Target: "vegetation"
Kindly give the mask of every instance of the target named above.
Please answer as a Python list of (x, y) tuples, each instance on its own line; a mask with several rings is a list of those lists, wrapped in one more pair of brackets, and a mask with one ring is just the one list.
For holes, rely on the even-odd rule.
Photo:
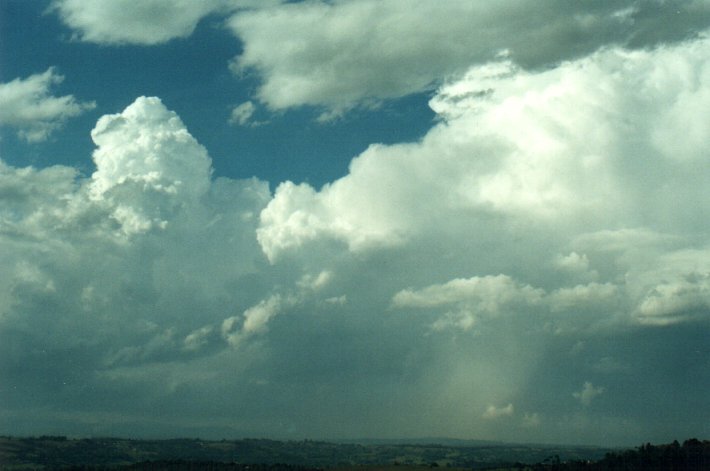
[(497, 468), (501, 471), (519, 470), (524, 471), (705, 471), (710, 470), (710, 441), (700, 441), (696, 439), (686, 440), (681, 446), (677, 441), (667, 445), (656, 445), (646, 444), (634, 450), (627, 450), (607, 453), (604, 458), (595, 461), (585, 460), (572, 460), (564, 462), (557, 456), (553, 456), (533, 465), (518, 463), (514, 466), (505, 468)]
[(398, 471), (429, 471), (433, 468), (448, 468), (452, 471), (483, 469), (539, 471), (568, 470), (648, 470), (693, 471), (710, 469), (710, 442), (693, 439), (680, 444), (656, 445), (647, 444), (633, 450), (616, 450), (586, 447), (517, 445), (482, 442), (461, 442), (438, 444), (409, 444), (396, 442), (332, 443), (306, 440), (285, 442), (258, 439), (210, 441), (195, 439), (157, 440), (134, 440), (110, 438), (70, 439), (60, 436), (44, 436), (36, 438), (0, 437), (0, 470), (36, 469), (41, 470), (205, 470), (256, 471)]
[(700, 441), (696, 439), (686, 440), (681, 446), (677, 441), (667, 445), (656, 445), (646, 444), (635, 450), (628, 450), (621, 452), (609, 453), (602, 459), (593, 463), (582, 462), (558, 463), (542, 463), (533, 467), (533, 471), (544, 470), (557, 470), (620, 471), (705, 471), (710, 470), (710, 441)]

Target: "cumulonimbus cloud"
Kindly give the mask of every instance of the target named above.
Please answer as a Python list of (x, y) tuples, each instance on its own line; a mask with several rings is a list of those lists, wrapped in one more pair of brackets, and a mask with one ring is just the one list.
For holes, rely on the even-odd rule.
[[(710, 176), (697, 170), (708, 161), (704, 146), (710, 131), (703, 110), (710, 108), (709, 40), (700, 38), (646, 50), (611, 48), (548, 69), (531, 71), (502, 56), (489, 65), (476, 65), (440, 86), (430, 104), (440, 117), (421, 141), (373, 146), (352, 161), (348, 175), (321, 188), (284, 182), (271, 194), (267, 181), (214, 178), (208, 153), (158, 98), (139, 98), (122, 112), (101, 117), (94, 130), (96, 172), (87, 178), (71, 167), (19, 168), (0, 163), (0, 309), (0, 371), (16, 388), (3, 390), (2, 422), (22, 431), (29, 406), (45, 411), (43, 424), (85, 426), (88, 417), (122, 417), (122, 423), (92, 421), (99, 433), (125, 433), (135, 427), (157, 434), (175, 433), (176, 424), (214, 436), (267, 433), (287, 428), (305, 436), (352, 437), (376, 428), (389, 436), (447, 434), (503, 439), (560, 441), (574, 433), (582, 442), (629, 440), (635, 431), (671, 432), (703, 431), (705, 416), (682, 403), (706, 404), (709, 248), (706, 241)], [(667, 390), (681, 390), (690, 401), (667, 401)], [(689, 136), (675, 148), (668, 135)]]

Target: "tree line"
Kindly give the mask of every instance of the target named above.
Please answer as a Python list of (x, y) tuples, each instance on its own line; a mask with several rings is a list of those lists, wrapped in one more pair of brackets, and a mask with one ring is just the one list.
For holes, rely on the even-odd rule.
[(670, 444), (658, 445), (645, 444), (635, 449), (607, 453), (605, 457), (597, 461), (582, 461), (560, 462), (558, 458), (552, 457), (542, 462), (532, 466), (519, 464), (515, 468), (524, 470), (541, 471), (576, 471), (581, 470), (590, 471), (710, 471), (710, 440), (688, 439), (681, 445), (677, 440)]

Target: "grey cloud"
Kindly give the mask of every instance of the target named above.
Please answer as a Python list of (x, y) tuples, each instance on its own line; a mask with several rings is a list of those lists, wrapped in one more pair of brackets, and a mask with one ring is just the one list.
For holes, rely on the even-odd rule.
[[(161, 391), (162, 386), (140, 398), (140, 387), (131, 390), (132, 378), (142, 378), (149, 365), (197, 361), (227, 348), (226, 342), (202, 329), (250, 306), (268, 292), (258, 279), (260, 267), (269, 270), (253, 235), (258, 213), (269, 199), (268, 184), (254, 180), (211, 180), (209, 157), (158, 99), (139, 99), (121, 115), (107, 117), (95, 128), (97, 170), (91, 178), (78, 177), (76, 170), (60, 166), (39, 170), (17, 169), (2, 163), (0, 219), (0, 255), (3, 283), (0, 289), (0, 325), (2, 369), (6, 414), (14, 418), (9, 427), (21, 419), (23, 409), (45, 410), (45, 424), (57, 416), (81, 424), (82, 417), (150, 406), (144, 400)], [(129, 208), (133, 218), (120, 218), (119, 208)], [(108, 133), (107, 120), (117, 123)], [(28, 396), (37, 402), (27, 404)]]
[(324, 115), (336, 113), (353, 106), (432, 89), (450, 76), (464, 73), (471, 65), (490, 62), (502, 54), (526, 69), (546, 68), (593, 52), (601, 47), (619, 45), (642, 48), (683, 40), (694, 36), (710, 24), (710, 7), (703, 1), (684, 2), (680, 1), (547, 2), (513, 1), (474, 4), (464, 1), (433, 2), (429, 1), (388, 0), (369, 1), (310, 2), (280, 5), (270, 9), (237, 12), (228, 23), (244, 44), (244, 52), (231, 64), (235, 73), (254, 68), (263, 79), (257, 97), (274, 110), (303, 105), (324, 106)]
[(596, 397), (604, 393), (605, 389), (606, 388), (595, 386), (590, 382), (586, 381), (581, 390), (577, 392), (573, 393), (573, 397), (579, 400), (583, 406), (589, 406)]
[[(102, 118), (94, 131), (96, 172), (87, 179), (68, 167), (40, 169), (0, 166), (0, 277), (0, 345), (3, 431), (65, 428), (81, 434), (172, 435), (178, 430), (207, 437), (266, 435), (284, 438), (440, 435), (523, 441), (570, 441), (616, 445), (700, 435), (707, 430), (708, 318), (707, 174), (696, 171), (705, 159), (703, 139), (690, 139), (672, 153), (664, 144), (664, 132), (707, 104), (707, 38), (655, 49), (632, 51), (612, 48), (549, 70), (527, 71), (506, 60), (446, 82), (431, 102), (441, 117), (419, 142), (372, 146), (352, 161), (349, 175), (320, 189), (283, 182), (272, 195), (266, 181), (213, 178), (208, 153), (159, 99), (141, 98), (120, 113)], [(706, 128), (699, 122), (692, 135), (703, 136)]]
[[(538, 70), (581, 57), (604, 47), (615, 46), (642, 49), (694, 38), (710, 25), (710, 8), (705, 1), (618, 0), (603, 2), (586, 1), (573, 3), (557, 0), (544, 3), (514, 0), (489, 4), (452, 0), (437, 2), (426, 0), (347, 1), (327, 2), (260, 2), (233, 0), (186, 1), (150, 0), (137, 4), (123, 0), (97, 0), (88, 4), (75, 0), (55, 0), (50, 7), (80, 40), (102, 44), (122, 45), (127, 44), (152, 45), (190, 36), (199, 22), (210, 15), (225, 18), (227, 26), (243, 43), (244, 50), (230, 66), (237, 75), (254, 70), (263, 82), (254, 97), (274, 111), (304, 105), (321, 107), (323, 121), (339, 116), (354, 106), (370, 106), (382, 100), (435, 89), (439, 84), (465, 73), (473, 64), (484, 64), (504, 56), (525, 69)], [(242, 107), (232, 114), (231, 121), (240, 123), (248, 118), (248, 108)]]
[[(682, 106), (686, 92), (703, 102), (705, 86), (688, 88), (675, 78), (678, 64), (703, 84), (707, 39), (703, 38), (643, 52), (612, 48), (549, 70), (530, 72), (504, 61), (500, 66), (474, 67), (463, 79), (445, 84), (431, 103), (443, 118), (419, 143), (372, 147), (352, 161), (349, 175), (317, 191), (307, 185), (282, 184), (262, 214), (257, 238), (274, 267), (298, 262), (314, 271), (326, 269), (334, 275), (328, 296), (346, 296), (349, 302), (340, 310), (358, 317), (375, 344), (392, 342), (386, 332), (397, 332), (396, 352), (388, 351), (402, 388), (409, 388), (408, 405), (427, 412), (428, 429), (484, 436), (529, 437), (532, 430), (556, 441), (571, 436), (601, 444), (645, 433), (660, 439), (679, 433), (702, 432), (704, 425), (692, 418), (668, 426), (637, 401), (635, 381), (648, 389), (642, 394), (657, 405), (678, 379), (666, 370), (644, 377), (657, 358), (648, 336), (667, 342), (663, 352), (676, 360), (687, 356), (695, 372), (703, 364), (700, 338), (707, 333), (708, 311), (704, 303), (707, 248), (704, 225), (695, 218), (704, 212), (705, 175), (686, 178), (702, 157), (700, 140), (671, 153), (651, 137), (663, 129), (669, 102), (695, 124), (695, 106)], [(503, 409), (513, 404), (512, 422), (479, 421), (488, 408)], [(277, 327), (303, 322), (300, 315), (274, 317), (269, 337), (290, 330)], [(697, 405), (702, 390), (679, 382), (689, 401)], [(420, 431), (424, 421), (391, 420)], [(355, 318), (339, 316), (353, 328), (359, 325)], [(690, 329), (699, 333), (682, 344)]]

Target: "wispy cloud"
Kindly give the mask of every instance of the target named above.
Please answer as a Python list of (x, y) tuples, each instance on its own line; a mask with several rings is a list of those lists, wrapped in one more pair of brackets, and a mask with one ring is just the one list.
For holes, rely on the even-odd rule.
[(57, 97), (51, 94), (51, 88), (61, 83), (65, 78), (53, 68), (49, 68), (44, 73), (32, 75), (26, 78), (18, 78), (6, 83), (0, 84), (0, 124), (17, 129), (18, 136), (30, 142), (34, 142), (46, 140), (52, 132), (60, 128), (67, 119), (77, 116), (95, 107), (95, 102), (80, 102), (72, 95), (61, 96)]

